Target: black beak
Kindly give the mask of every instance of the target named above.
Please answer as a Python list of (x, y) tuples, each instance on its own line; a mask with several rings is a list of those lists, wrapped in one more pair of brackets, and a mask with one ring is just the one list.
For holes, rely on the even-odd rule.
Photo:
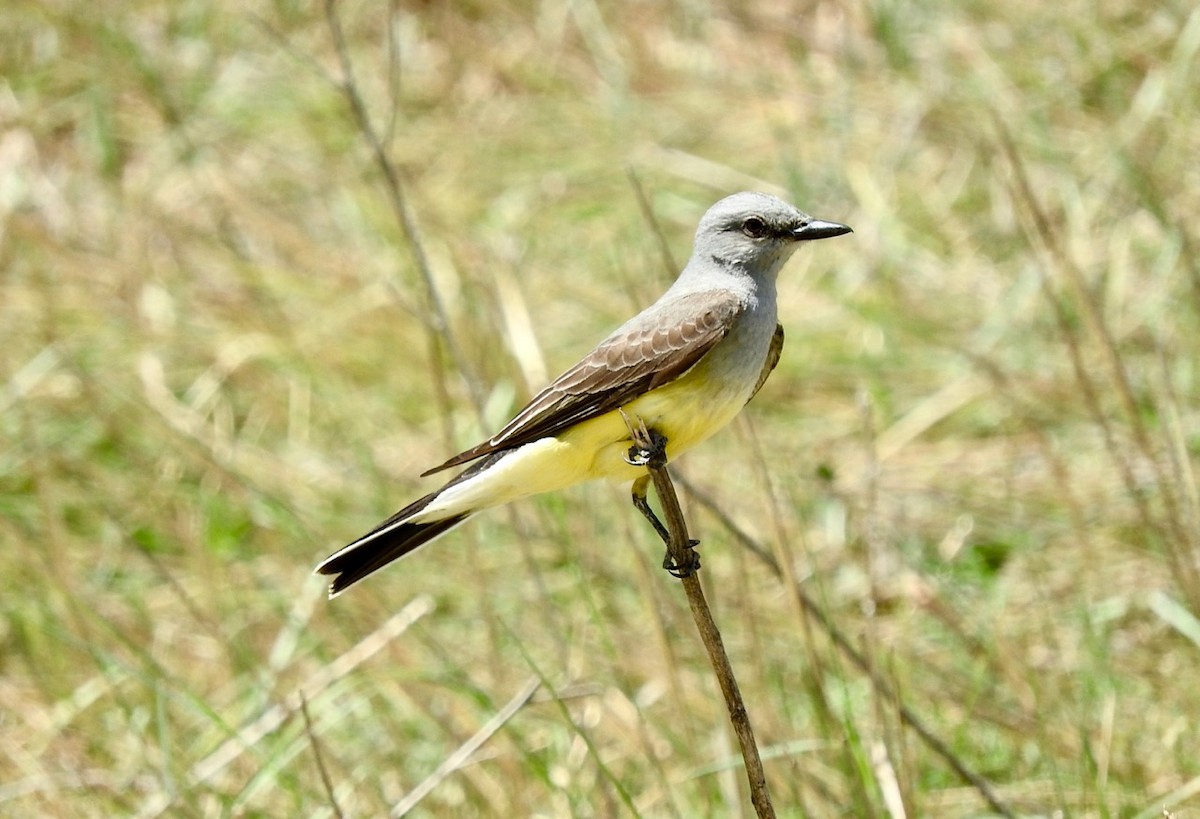
[(835, 237), (853, 232), (849, 226), (839, 223), (823, 221), (818, 219), (811, 219), (790, 232), (790, 237), (797, 241), (808, 241)]

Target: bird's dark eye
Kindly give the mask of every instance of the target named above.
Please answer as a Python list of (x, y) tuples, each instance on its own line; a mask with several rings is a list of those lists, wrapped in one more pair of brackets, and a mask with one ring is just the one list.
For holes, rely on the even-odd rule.
[(766, 224), (760, 219), (756, 217), (752, 217), (745, 220), (742, 226), (742, 232), (748, 237), (754, 239), (761, 238), (767, 235), (769, 231)]

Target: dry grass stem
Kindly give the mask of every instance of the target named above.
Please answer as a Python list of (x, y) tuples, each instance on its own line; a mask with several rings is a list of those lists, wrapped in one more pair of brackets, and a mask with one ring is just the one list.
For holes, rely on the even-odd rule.
[[(697, 570), (691, 570), (680, 577), (694, 621), (722, 693), (745, 766), (751, 801), (759, 819), (775, 816), (763, 766), (746, 707), (719, 631), (705, 597)], [(665, 449), (666, 439), (653, 437), (641, 418), (626, 419), (634, 445), (648, 455), (647, 469), (664, 512), (666, 526), (670, 536), (667, 547), (674, 565), (680, 567), (691, 565), (693, 560), (692, 545), (686, 522), (666, 466)]]

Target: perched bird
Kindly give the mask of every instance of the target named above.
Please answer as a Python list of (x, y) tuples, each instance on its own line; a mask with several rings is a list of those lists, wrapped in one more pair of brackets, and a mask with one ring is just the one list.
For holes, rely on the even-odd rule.
[(779, 360), (784, 333), (777, 321), (776, 274), (801, 243), (850, 233), (849, 226), (816, 219), (771, 195), (743, 191), (720, 200), (703, 215), (696, 232), (691, 258), (671, 287), (653, 304), (615, 330), (580, 361), (549, 384), (495, 435), (423, 474), (471, 464), (438, 489), (418, 499), (320, 563), (315, 572), (333, 576), (329, 591), (331, 597), (460, 524), (476, 512), (525, 497), (601, 477), (633, 481), (634, 504), (653, 520), (645, 501), (647, 471), (626, 459), (632, 442), (625, 418), (639, 419), (666, 441), (667, 456), (673, 459), (727, 425), (756, 393)]

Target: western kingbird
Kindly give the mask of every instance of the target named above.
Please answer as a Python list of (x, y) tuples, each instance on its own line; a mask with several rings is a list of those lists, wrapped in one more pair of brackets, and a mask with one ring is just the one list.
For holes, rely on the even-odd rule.
[(777, 363), (783, 342), (783, 329), (777, 322), (776, 276), (800, 243), (851, 233), (849, 226), (819, 220), (770, 195), (744, 191), (720, 200), (703, 215), (696, 232), (691, 258), (671, 287), (653, 304), (614, 331), (578, 363), (554, 380), (493, 437), (425, 472), (422, 476), (475, 461), (442, 487), (418, 499), (322, 562), (315, 573), (334, 576), (329, 588), (331, 598), (376, 571), (456, 527), (477, 511), (600, 477), (634, 481), (634, 499), (645, 512), (646, 471), (625, 459), (632, 440), (623, 415), (640, 420), (666, 439), (667, 455), (673, 459), (727, 425), (756, 393)]

